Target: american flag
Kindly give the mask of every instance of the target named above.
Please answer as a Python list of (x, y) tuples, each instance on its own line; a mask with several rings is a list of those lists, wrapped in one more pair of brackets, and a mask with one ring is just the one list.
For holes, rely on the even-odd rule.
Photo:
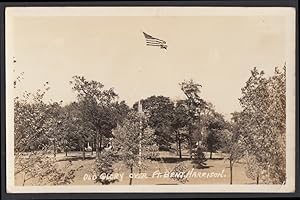
[(161, 48), (162, 49), (167, 49), (167, 46), (165, 41), (158, 38), (156, 38), (144, 32), (143, 33), (146, 40), (146, 45), (149, 46), (156, 46)]

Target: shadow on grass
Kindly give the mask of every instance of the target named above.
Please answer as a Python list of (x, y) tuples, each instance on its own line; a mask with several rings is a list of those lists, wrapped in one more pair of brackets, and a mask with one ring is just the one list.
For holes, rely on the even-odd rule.
[(207, 158), (207, 160), (224, 160), (224, 158)]
[(197, 166), (197, 163), (195, 163), (195, 160), (191, 160), (190, 158), (183, 158), (167, 157), (160, 157), (158, 158), (153, 158), (149, 160), (160, 162), (158, 163), (178, 163), (186, 161), (191, 161), (195, 168), (200, 169), (206, 169), (214, 166)]
[(196, 165), (198, 164), (196, 164), (192, 166), (197, 169), (206, 169), (212, 167), (214, 166), (200, 166), (200, 167)]
[(150, 160), (159, 162), (164, 163), (177, 163), (190, 160), (190, 158), (183, 158), (167, 157), (160, 157), (156, 158), (153, 158)]
[[(69, 157), (65, 157), (63, 158), (58, 160), (59, 162), (62, 161), (77, 161), (82, 160), (84, 159), (82, 157), (78, 156), (67, 156)], [(86, 156), (84, 160), (92, 160), (96, 158), (94, 157), (88, 157), (90, 156), (87, 157)]]

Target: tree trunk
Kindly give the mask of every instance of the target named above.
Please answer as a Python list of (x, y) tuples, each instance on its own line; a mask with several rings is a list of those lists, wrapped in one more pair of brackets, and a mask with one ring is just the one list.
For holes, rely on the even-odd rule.
[(192, 159), (192, 137), (190, 129), (189, 131), (189, 154), (191, 161)]
[(212, 159), (212, 151), (210, 151), (210, 159)]
[(259, 174), (257, 174), (256, 181), (257, 184), (259, 184)]
[(102, 146), (103, 134), (100, 134), (100, 139), (99, 150), (100, 148), (99, 152), (100, 154), (102, 150)]
[(189, 140), (189, 156), (191, 160), (192, 158), (192, 149), (191, 140)]
[(178, 140), (179, 156), (180, 160), (182, 158), (182, 154), (181, 150), (182, 152), (181, 147), (181, 139)]
[(133, 167), (131, 165), (130, 169), (131, 177), (130, 175), (129, 185), (132, 185), (132, 178), (133, 180), (132, 176), (133, 172)]
[(68, 156), (67, 154), (68, 150), (67, 152), (67, 147), (65, 147), (65, 156), (67, 157)]
[(96, 136), (95, 141), (96, 139), (95, 146), (96, 154), (96, 158), (99, 158), (100, 154), (99, 153), (99, 132), (97, 129), (96, 134)]
[(83, 150), (82, 155), (82, 159), (85, 160), (85, 143), (83, 141), (82, 150)]
[(24, 172), (23, 177), (23, 181), (22, 186), (24, 186), (26, 181), (26, 172)]
[(176, 156), (180, 155), (179, 154), (179, 135), (178, 131), (175, 131), (176, 135)]
[(93, 154), (94, 140), (93, 142), (92, 140), (91, 145), (91, 155), (93, 155)]
[(178, 143), (179, 143), (177, 138), (176, 142), (177, 140), (176, 145), (176, 156), (180, 155), (179, 154), (179, 147)]
[(92, 150), (94, 150), (94, 148), (96, 153), (96, 143), (96, 141), (97, 143), (96, 138), (94, 135), (93, 139)]
[(230, 160), (230, 184), (232, 184), (233, 174), (233, 164), (231, 158)]
[(56, 156), (56, 141), (54, 139), (53, 143), (54, 147), (54, 152), (53, 153), (55, 158)]

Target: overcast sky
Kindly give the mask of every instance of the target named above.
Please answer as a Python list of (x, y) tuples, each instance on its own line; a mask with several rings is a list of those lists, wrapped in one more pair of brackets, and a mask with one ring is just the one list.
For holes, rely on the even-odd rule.
[[(125, 100), (130, 106), (139, 99), (155, 95), (169, 96), (173, 99), (185, 98), (178, 84), (184, 80), (193, 79), (202, 85), (202, 96), (215, 105), (216, 110), (227, 116), (232, 112), (240, 109), (238, 99), (241, 95), (241, 89), (250, 75), (250, 69), (257, 67), (270, 75), (276, 66), (283, 66), (286, 59), (286, 29), (285, 18), (268, 16), (240, 16), (228, 17), (220, 16), (207, 16), (189, 17), (185, 16), (171, 17), (164, 16), (156, 17), (75, 17), (61, 17), (14, 17), (12, 38), (14, 42), (13, 53), (17, 61), (14, 65), (15, 73), (25, 72), (24, 79), (17, 89), (17, 94), (25, 90), (32, 91), (42, 87), (43, 83), (48, 81), (51, 89), (48, 93), (47, 98), (67, 103), (75, 100), (75, 95), (69, 84), (72, 76), (77, 75), (85, 76), (87, 79), (99, 81), (104, 84), (106, 88), (113, 87), (118, 94), (121, 100)], [(146, 46), (142, 31), (167, 41), (168, 50)]]

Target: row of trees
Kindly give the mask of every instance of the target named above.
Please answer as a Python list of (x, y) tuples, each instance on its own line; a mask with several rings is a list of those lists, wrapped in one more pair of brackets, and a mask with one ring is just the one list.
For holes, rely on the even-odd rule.
[[(111, 154), (101, 153), (105, 145), (113, 139), (114, 148), (120, 151), (113, 155), (117, 155), (121, 158), (120, 152), (127, 156), (123, 159), (127, 166), (132, 170), (136, 164), (135, 160), (140, 157), (135, 150), (129, 151), (128, 148), (132, 150), (132, 138), (139, 140), (143, 140), (142, 147), (136, 147), (135, 149), (142, 149), (143, 157), (148, 157), (148, 150), (151, 150), (152, 159), (157, 153), (153, 150), (171, 150), (171, 144), (175, 142), (177, 145), (178, 158), (182, 158), (182, 146), (187, 144), (191, 160), (193, 157), (193, 153), (203, 154), (203, 149), (197, 151), (193, 151), (197, 143), (199, 149), (202, 138), (202, 129), (206, 128), (208, 131), (206, 143), (207, 149), (212, 152), (217, 149), (216, 129), (222, 128), (212, 125), (214, 116), (219, 116), (220, 120), (224, 121), (221, 115), (214, 112), (212, 106), (199, 97), (201, 86), (192, 81), (187, 81), (180, 84), (182, 90), (188, 99), (174, 102), (168, 97), (160, 96), (152, 96), (146, 99), (140, 101), (142, 105), (144, 114), (143, 116), (137, 115), (137, 103), (134, 104), (131, 110), (124, 101), (118, 102), (117, 95), (112, 88), (108, 89), (104, 89), (104, 85), (96, 81), (88, 81), (84, 77), (74, 76), (72, 81), (70, 81), (72, 88), (77, 95), (77, 101), (71, 103), (62, 107), (62, 102), (50, 102), (46, 103), (43, 99), (46, 93), (50, 88), (47, 81), (44, 85), (44, 90), (38, 90), (36, 94), (25, 93), (22, 98), (18, 97), (15, 98), (15, 147), (17, 166), (23, 166), (16, 173), (24, 172), (24, 168), (29, 169), (35, 162), (30, 162), (32, 155), (39, 156), (39, 160), (51, 151), (55, 159), (57, 151), (65, 151), (66, 157), (69, 150), (82, 150), (82, 156), (85, 160), (85, 148), (87, 143), (93, 144), (96, 154), (96, 163), (97, 169), (104, 168), (112, 173), (112, 164)], [(30, 155), (26, 166), (17, 162), (23, 162), (23, 155), (25, 151)], [(204, 125), (200, 117), (205, 115), (207, 119)], [(141, 131), (144, 138), (136, 137)], [(142, 122), (142, 127), (136, 127), (138, 122)], [(126, 154), (132, 153), (133, 159)], [(130, 146), (126, 147), (126, 138)], [(201, 158), (205, 159), (204, 156), (195, 156)], [(98, 170), (103, 173), (103, 169)], [(111, 163), (107, 163), (110, 159)], [(203, 163), (200, 159), (199, 163)]]
[[(228, 155), (232, 182), (232, 173), (234, 164), (242, 158), (246, 158), (249, 177), (266, 182), (281, 183), (285, 182), (285, 67), (282, 73), (277, 67), (274, 76), (267, 78), (255, 68), (251, 72), (251, 76), (242, 90), (242, 96), (239, 100), (243, 111), (232, 113), (232, 121), (226, 121), (220, 113), (216, 112), (212, 104), (201, 98), (201, 85), (196, 83), (192, 80), (180, 83), (180, 88), (185, 95), (185, 99), (174, 101), (168, 97), (160, 96), (152, 96), (140, 100), (144, 115), (138, 112), (138, 102), (131, 108), (123, 101), (118, 101), (118, 97), (113, 88), (105, 89), (103, 84), (80, 76), (74, 76), (70, 83), (73, 90), (77, 95), (76, 101), (64, 106), (59, 102), (44, 102), (44, 96), (50, 88), (47, 81), (43, 90), (39, 90), (34, 94), (26, 93), (21, 97), (15, 97), (15, 160), (17, 168), (14, 174), (23, 173), (24, 183), (37, 175), (31, 169), (39, 163), (50, 163), (47, 168), (40, 166), (40, 177), (56, 177), (47, 181), (53, 184), (62, 184), (69, 183), (78, 168), (74, 168), (70, 165), (65, 173), (56, 169), (56, 164), (48, 159), (55, 159), (57, 150), (65, 151), (66, 157), (69, 150), (82, 150), (82, 159), (85, 159), (85, 148), (87, 143), (91, 144), (96, 153), (95, 170), (98, 175), (102, 173), (113, 174), (113, 164), (122, 160), (131, 172), (136, 168), (140, 171), (145, 168), (143, 160), (157, 158), (159, 150), (175, 150), (180, 160), (182, 156), (182, 150), (188, 148), (189, 158), (200, 167), (204, 167), (206, 159), (203, 151), (211, 152), (209, 158), (212, 159), (213, 153), (219, 150)], [(113, 143), (113, 148), (107, 152), (103, 150), (107, 143)], [(104, 184), (108, 184), (117, 180), (107, 180), (97, 179), (96, 181)], [(48, 155), (50, 151), (54, 154), (52, 158)]]

